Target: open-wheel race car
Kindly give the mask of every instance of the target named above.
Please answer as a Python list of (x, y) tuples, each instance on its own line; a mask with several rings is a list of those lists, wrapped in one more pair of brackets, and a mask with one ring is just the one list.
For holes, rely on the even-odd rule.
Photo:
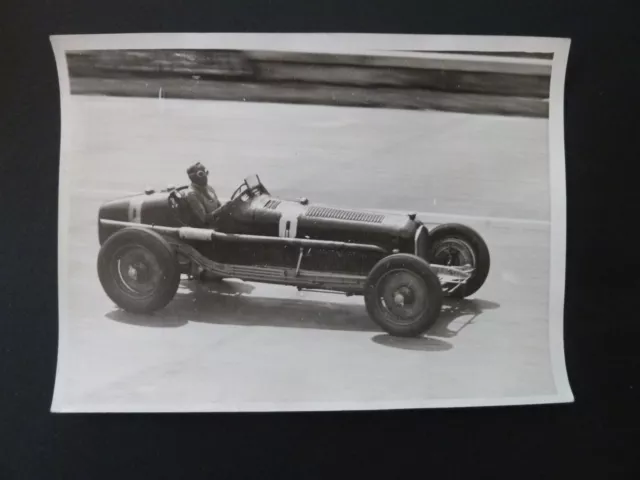
[(489, 274), (490, 256), (486, 243), (476, 231), (464, 225), (452, 223), (441, 224), (430, 229), (412, 213), (378, 213), (311, 203), (306, 199), (289, 200), (272, 196), (256, 174), (245, 179), (229, 199), (215, 213), (214, 219), (208, 224), (200, 223), (185, 198), (188, 185), (143, 193), (106, 202), (100, 208), (98, 225), (100, 248), (97, 265), (100, 282), (109, 298), (123, 310), (134, 313), (150, 313), (164, 307), (174, 298), (183, 275), (197, 280), (231, 278), (251, 282), (286, 285), (303, 290), (321, 291), (363, 296), (368, 315), (385, 331), (394, 336), (418, 336), (428, 331), (439, 317), (445, 296), (461, 298), (470, 296), (481, 288)]

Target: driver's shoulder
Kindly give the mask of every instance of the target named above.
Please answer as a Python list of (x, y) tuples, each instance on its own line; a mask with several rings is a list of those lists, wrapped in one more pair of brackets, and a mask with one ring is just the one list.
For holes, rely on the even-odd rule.
[(189, 186), (184, 192), (184, 197), (187, 199), (198, 199), (202, 194), (202, 193), (192, 186)]
[(201, 193), (201, 188), (197, 185), (193, 183), (192, 183), (188, 185), (188, 186), (185, 190), (186, 193), (194, 195)]

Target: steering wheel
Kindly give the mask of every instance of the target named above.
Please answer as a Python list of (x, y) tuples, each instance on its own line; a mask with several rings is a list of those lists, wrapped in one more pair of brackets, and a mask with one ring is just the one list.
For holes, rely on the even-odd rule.
[(236, 198), (242, 193), (244, 185), (244, 183), (243, 183), (235, 190), (230, 199), (230, 201), (232, 201)]
[(183, 217), (184, 213), (183, 206), (182, 194), (178, 193), (185, 188), (178, 188), (180, 189), (175, 189), (170, 192), (168, 198), (168, 205), (169, 203), (171, 213), (181, 226), (189, 226), (188, 221), (187, 223)]

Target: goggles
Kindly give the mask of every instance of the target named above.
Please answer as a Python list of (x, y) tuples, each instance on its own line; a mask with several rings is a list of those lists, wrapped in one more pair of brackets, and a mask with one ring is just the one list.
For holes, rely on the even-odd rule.
[(202, 178), (207, 176), (209, 172), (208, 170), (200, 170), (196, 172), (196, 176)]

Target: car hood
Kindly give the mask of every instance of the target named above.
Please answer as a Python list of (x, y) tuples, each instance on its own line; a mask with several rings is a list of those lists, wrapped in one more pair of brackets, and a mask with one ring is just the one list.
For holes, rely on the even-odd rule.
[(280, 222), (287, 221), (294, 223), (301, 232), (312, 231), (317, 235), (322, 230), (327, 231), (332, 230), (364, 234), (371, 233), (390, 234), (395, 236), (412, 237), (420, 223), (415, 218), (415, 214), (411, 213), (386, 212), (369, 209), (352, 208), (322, 203), (309, 203), (302, 201), (289, 200), (263, 195), (255, 200), (253, 205), (254, 209), (275, 214)]

